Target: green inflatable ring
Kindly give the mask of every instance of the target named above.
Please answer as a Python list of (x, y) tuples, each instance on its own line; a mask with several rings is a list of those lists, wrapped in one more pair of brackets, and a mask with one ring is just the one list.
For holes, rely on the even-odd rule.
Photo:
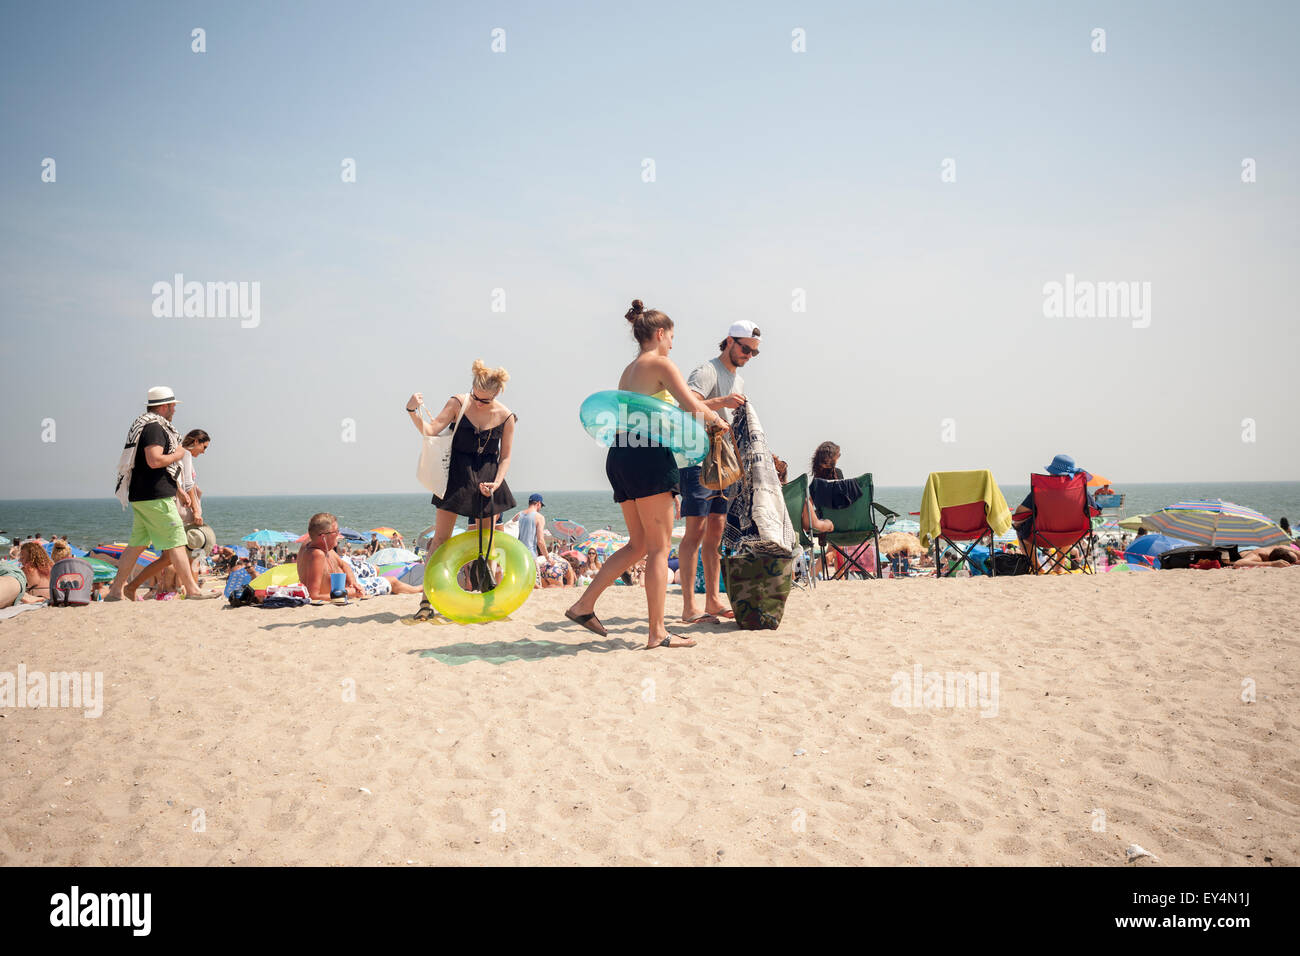
[(494, 590), (484, 593), (465, 592), (456, 580), (460, 569), (479, 555), (479, 535), (476, 530), (454, 536), (440, 546), (429, 559), (424, 576), (423, 589), (431, 605), (443, 616), (459, 623), (486, 623), (506, 617), (523, 605), (533, 590), (536, 579), (536, 563), (524, 545), (515, 537), (503, 533), (495, 534), (487, 560), (501, 566), (503, 574), (500, 584)]
[(591, 394), (580, 406), (579, 416), (584, 429), (604, 446), (611, 447), (621, 434), (632, 437), (633, 447), (652, 445), (666, 447), (681, 455), (692, 465), (701, 463), (709, 450), (709, 437), (704, 425), (693, 415), (672, 404), (642, 393), (619, 390), (609, 390)]

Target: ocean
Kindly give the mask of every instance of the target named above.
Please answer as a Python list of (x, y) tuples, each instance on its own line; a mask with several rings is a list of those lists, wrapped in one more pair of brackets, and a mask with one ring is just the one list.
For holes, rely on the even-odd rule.
[[(408, 543), (435, 520), (428, 494), (266, 496), (235, 497), (204, 494), (204, 517), (216, 532), (220, 544), (232, 544), (257, 529), (305, 532), (309, 517), (320, 510), (335, 513), (341, 525), (363, 531), (382, 526), (397, 527)], [(0, 500), (0, 535), (17, 540), (35, 533), (66, 535), (72, 544), (85, 548), (128, 539), (132, 518), (114, 498), (52, 500)], [(1220, 482), (1168, 484), (1127, 484), (1116, 489), (1126, 494), (1124, 513), (1131, 515), (1150, 512), (1185, 498), (1218, 497), (1255, 509), (1276, 520), (1286, 515), (1295, 523), (1300, 517), (1300, 482)], [(544, 491), (546, 517), (571, 519), (589, 530), (607, 527), (624, 534), (626, 530), (621, 511), (608, 490), (598, 491)], [(922, 486), (876, 488), (876, 499), (885, 506), (904, 514), (920, 509)], [(1028, 492), (1028, 485), (1001, 485), (1004, 495), (1012, 509)]]

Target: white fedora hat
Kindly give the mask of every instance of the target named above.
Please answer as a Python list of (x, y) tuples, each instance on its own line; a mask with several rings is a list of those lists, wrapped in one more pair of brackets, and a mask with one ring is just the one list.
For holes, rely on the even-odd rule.
[(179, 404), (180, 402), (175, 398), (173, 390), (169, 387), (163, 386), (157, 386), (149, 389), (147, 400), (147, 407), (151, 407), (169, 404)]
[(215, 534), (209, 525), (197, 525), (186, 528), (187, 546), (190, 551), (210, 553), (216, 545)]

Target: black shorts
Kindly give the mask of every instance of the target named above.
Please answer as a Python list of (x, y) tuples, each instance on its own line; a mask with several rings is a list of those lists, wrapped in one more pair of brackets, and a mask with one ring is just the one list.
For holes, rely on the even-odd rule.
[(614, 494), (615, 503), (649, 497), (667, 492), (675, 494), (679, 493), (679, 473), (673, 453), (669, 449), (657, 446), (639, 447), (628, 447), (617, 443), (608, 450), (606, 465), (606, 473)]

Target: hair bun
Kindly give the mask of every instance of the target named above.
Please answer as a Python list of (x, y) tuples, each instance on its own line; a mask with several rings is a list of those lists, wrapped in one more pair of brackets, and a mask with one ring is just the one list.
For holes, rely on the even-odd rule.
[(632, 303), (631, 307), (625, 315), (625, 318), (630, 322), (634, 322), (636, 317), (644, 313), (644, 308), (642, 300), (634, 299)]

